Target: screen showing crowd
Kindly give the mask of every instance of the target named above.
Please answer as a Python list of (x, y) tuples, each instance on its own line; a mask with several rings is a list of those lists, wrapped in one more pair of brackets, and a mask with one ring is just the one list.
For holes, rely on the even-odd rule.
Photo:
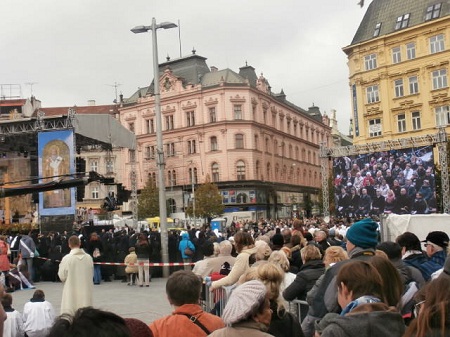
[(436, 186), (432, 146), (428, 146), (420, 148), (396, 150), (352, 156), (334, 158), (333, 167), (336, 213), (337, 217), (362, 217), (393, 213), (398, 214), (423, 214), (436, 213)]

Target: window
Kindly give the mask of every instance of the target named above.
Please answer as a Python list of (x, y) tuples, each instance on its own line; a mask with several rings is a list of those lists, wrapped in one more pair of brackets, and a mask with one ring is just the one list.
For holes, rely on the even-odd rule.
[(366, 56), (365, 57), (365, 70), (371, 70), (376, 68), (377, 66), (376, 54), (371, 54)]
[(234, 105), (233, 108), (234, 114), (234, 118), (235, 120), (239, 120), (243, 119), (242, 112), (242, 106), (240, 105)]
[(133, 122), (128, 124), (129, 130), (129, 131), (134, 133), (135, 131), (135, 125)]
[(196, 141), (194, 140), (190, 140), (186, 143), (188, 144), (188, 154), (195, 154), (196, 152)]
[(209, 115), (210, 123), (213, 123), (217, 121), (216, 114), (216, 108), (214, 107), (210, 107), (209, 110)]
[(169, 186), (175, 186), (176, 184), (176, 171), (174, 170), (169, 170), (168, 173), (168, 178)]
[(97, 186), (93, 186), (95, 187), (92, 187), (91, 191), (91, 195), (92, 199), (99, 199), (99, 187)]
[(166, 144), (166, 153), (167, 157), (175, 156), (175, 143), (170, 143)]
[(90, 163), (90, 170), (96, 172), (98, 172), (98, 160), (91, 160)]
[(402, 62), (401, 61), (401, 48), (399, 47), (394, 47), (396, 48), (392, 48), (392, 61), (394, 64)]
[(218, 163), (213, 163), (211, 166), (211, 171), (212, 181), (215, 182), (219, 182), (219, 167)]
[(373, 37), (375, 37), (379, 36), (381, 29), (381, 27), (382, 23), (377, 23), (375, 27), (374, 34), (373, 32)]
[(267, 108), (263, 108), (263, 123), (266, 124), (267, 118)]
[(370, 86), (366, 88), (367, 98), (367, 103), (371, 103), (378, 102), (379, 100), (378, 84), (373, 86)]
[(114, 159), (109, 158), (108, 160), (107, 158), (105, 164), (106, 168), (106, 172), (109, 173), (114, 173)]
[(255, 150), (259, 150), (259, 137), (260, 136), (256, 135), (254, 137), (254, 148)]
[(236, 167), (236, 174), (237, 180), (245, 180), (245, 163), (241, 160), (237, 162)]
[(432, 72), (433, 85), (433, 89), (439, 89), (447, 87), (447, 76), (446, 69), (441, 69)]
[(404, 96), (403, 81), (403, 79), (398, 79), (394, 81), (395, 95), (395, 97), (400, 97)]
[(420, 112), (418, 111), (414, 111), (416, 112), (412, 112), (411, 116), (412, 120), (412, 126), (413, 130), (420, 130), (421, 128)]
[(398, 17), (396, 21), (395, 30), (403, 29), (404, 28), (408, 27), (410, 15), (409, 13)]
[(413, 43), (409, 43), (406, 45), (407, 59), (410, 60), (415, 59), (416, 57), (416, 48), (415, 43), (411, 42)]
[(409, 94), (417, 94), (419, 92), (418, 83), (418, 77), (416, 76), (413, 76), (409, 77)]
[(195, 115), (194, 111), (191, 111), (186, 113), (187, 121), (186, 125), (189, 127), (191, 126), (195, 126)]
[(436, 121), (436, 125), (437, 127), (441, 126), (445, 126), (449, 124), (450, 118), (450, 111), (449, 106), (441, 106), (435, 108)]
[(147, 133), (151, 134), (154, 133), (155, 133), (154, 122), (154, 120), (152, 119), (150, 119), (146, 121), (147, 127)]
[(444, 35), (442, 34), (441, 34), (434, 36), (430, 37), (429, 41), (430, 45), (430, 53), (432, 54), (440, 52), (445, 50), (444, 39)]
[(425, 18), (426, 21), (440, 17), (441, 3), (438, 3), (427, 7)]
[(399, 133), (406, 132), (406, 119), (405, 114), (399, 114), (397, 117), (397, 125), (398, 131)]
[(374, 137), (381, 136), (382, 132), (381, 118), (378, 118), (376, 119), (369, 120), (369, 137)]
[(197, 182), (197, 168), (189, 168), (189, 178), (190, 184), (196, 184)]
[(235, 148), (238, 149), (243, 149), (244, 147), (244, 138), (243, 134), (236, 134), (235, 137)]
[(214, 136), (210, 138), (210, 145), (211, 151), (216, 151), (218, 150), (218, 146), (217, 137)]
[(135, 150), (129, 150), (129, 162), (135, 162), (136, 160), (136, 155)]
[(173, 115), (170, 115), (165, 117), (166, 125), (166, 130), (173, 130), (174, 128), (174, 120)]

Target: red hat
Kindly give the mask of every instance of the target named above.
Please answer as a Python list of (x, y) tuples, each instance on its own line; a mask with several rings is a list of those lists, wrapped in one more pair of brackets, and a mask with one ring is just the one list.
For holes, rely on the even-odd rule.
[(127, 326), (131, 333), (131, 337), (152, 337), (152, 333), (149, 327), (143, 321), (133, 318), (127, 318), (123, 319), (125, 320)]

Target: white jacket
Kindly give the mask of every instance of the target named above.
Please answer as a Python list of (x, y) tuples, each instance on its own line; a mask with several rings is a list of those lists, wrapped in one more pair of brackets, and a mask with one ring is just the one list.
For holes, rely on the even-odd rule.
[(23, 313), (24, 329), (28, 337), (43, 337), (47, 336), (49, 331), (53, 324), (55, 319), (55, 314), (54, 309), (51, 303), (47, 301), (37, 302), (32, 302), (30, 301), (25, 304)]
[(6, 337), (20, 337), (24, 336), (24, 327), (22, 315), (19, 311), (15, 310), (11, 312), (6, 312), (7, 316), (7, 318), (4, 322), (3, 329), (3, 336)]

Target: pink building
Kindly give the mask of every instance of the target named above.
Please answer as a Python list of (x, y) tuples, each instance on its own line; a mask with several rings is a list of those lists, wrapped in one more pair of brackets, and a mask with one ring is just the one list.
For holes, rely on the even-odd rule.
[[(166, 192), (171, 213), (180, 213), (188, 205), (193, 186), (203, 183), (208, 175), (218, 186), (222, 194), (226, 212), (239, 211), (253, 211), (256, 217), (289, 217), (293, 209), (303, 209), (307, 198), (314, 204), (318, 204), (318, 196), (321, 185), (319, 147), (322, 142), (329, 146), (330, 130), (328, 118), (322, 115), (317, 106), (305, 110), (288, 101), (284, 93), (272, 93), (269, 83), (262, 74), (258, 77), (253, 67), (247, 65), (240, 68), (238, 73), (230, 69), (219, 70), (206, 64), (206, 58), (194, 54), (186, 57), (168, 61), (160, 65), (160, 76), (162, 124), (166, 165), (165, 170)], [(137, 152), (131, 151), (124, 158), (124, 185), (130, 190), (131, 182), (132, 159), (136, 159), (137, 189), (143, 188), (149, 176), (153, 176), (157, 182), (156, 149), (156, 123), (154, 107), (153, 84), (139, 90), (131, 97), (125, 100), (119, 110), (121, 123), (137, 135)]]

